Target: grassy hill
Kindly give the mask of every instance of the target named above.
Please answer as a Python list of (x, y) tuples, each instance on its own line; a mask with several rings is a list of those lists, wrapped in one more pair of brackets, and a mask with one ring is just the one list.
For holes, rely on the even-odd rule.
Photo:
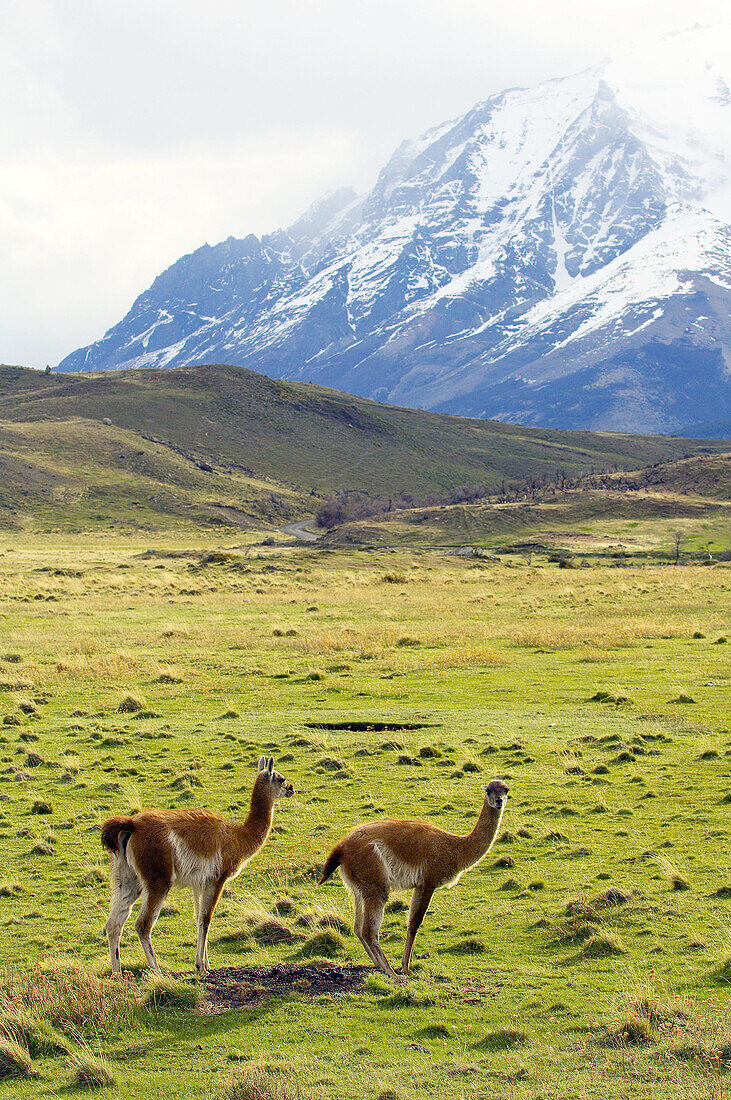
[(731, 454), (689, 459), (607, 477), (582, 479), (576, 487), (563, 491), (549, 485), (531, 498), (506, 502), (494, 499), (407, 509), (358, 521), (343, 523), (325, 536), (328, 544), (470, 545), (488, 547), (508, 546), (523, 540), (549, 548), (561, 546), (590, 553), (621, 550), (626, 553), (671, 552), (678, 532), (685, 553), (716, 554), (731, 547)]
[(242, 527), (260, 527), (263, 522), (282, 522), (303, 510), (300, 495), (281, 485), (252, 478), (232, 468), (222, 471), (201, 469), (197, 462), (134, 432), (75, 417), (67, 421), (0, 422), (0, 522), (16, 524), (31, 516), (37, 525), (76, 530), (92, 524), (156, 528), (164, 516), (166, 523), (203, 525), (232, 523)]
[(498, 489), (503, 481), (570, 476), (597, 470), (629, 470), (694, 454), (715, 454), (728, 444), (668, 437), (544, 430), (398, 408), (306, 384), (277, 381), (244, 369), (225, 366), (200, 366), (180, 369), (111, 372), (95, 375), (48, 375), (18, 367), (0, 367), (0, 516), (5, 523), (22, 524), (30, 516), (42, 524), (77, 528), (96, 523), (155, 527), (162, 517), (199, 524), (273, 522), (313, 511), (321, 497), (346, 487), (381, 495), (443, 493), (463, 484), (484, 484)]

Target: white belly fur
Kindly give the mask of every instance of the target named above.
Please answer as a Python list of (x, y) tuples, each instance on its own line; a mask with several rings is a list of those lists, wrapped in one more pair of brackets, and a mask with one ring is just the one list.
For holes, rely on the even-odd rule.
[(200, 888), (210, 882), (218, 879), (221, 873), (222, 859), (220, 852), (210, 857), (204, 857), (194, 852), (171, 830), (169, 834), (169, 838), (173, 852), (173, 884), (180, 887), (189, 887)]
[(383, 864), (388, 880), (389, 888), (394, 890), (411, 889), (421, 885), (423, 881), (423, 866), (410, 864), (396, 856), (387, 845), (380, 841), (373, 841), (373, 849)]

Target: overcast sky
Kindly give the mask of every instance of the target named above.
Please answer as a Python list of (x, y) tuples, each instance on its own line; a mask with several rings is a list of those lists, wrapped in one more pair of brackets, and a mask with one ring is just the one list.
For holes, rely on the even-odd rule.
[(42, 366), (101, 336), (165, 267), (201, 244), (286, 226), (325, 191), (348, 184), (365, 191), (399, 141), (464, 111), (496, 91), (584, 69), (639, 38), (722, 18), (728, 0), (606, 0), (601, 5), (575, 0), (194, 0), (0, 0), (0, 362)]

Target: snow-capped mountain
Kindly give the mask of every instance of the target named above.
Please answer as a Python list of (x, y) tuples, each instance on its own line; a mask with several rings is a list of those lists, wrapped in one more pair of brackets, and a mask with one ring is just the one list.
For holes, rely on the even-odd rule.
[(67, 371), (222, 362), (243, 365), (277, 377), (306, 379), (393, 403), (554, 427), (693, 432), (731, 418), (731, 24), (685, 31), (581, 74), (495, 95), (463, 115), (401, 145), (365, 197), (344, 189), (324, 199), (287, 230), (203, 247), (171, 266), (139, 297), (126, 317), (95, 344), (70, 354), (58, 368)]

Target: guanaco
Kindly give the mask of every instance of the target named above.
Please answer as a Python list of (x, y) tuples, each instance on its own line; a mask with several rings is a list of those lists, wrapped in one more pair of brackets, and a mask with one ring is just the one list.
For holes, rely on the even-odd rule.
[(111, 871), (112, 897), (110, 914), (105, 926), (113, 974), (120, 973), (120, 940), (122, 929), (137, 898), (142, 895), (141, 908), (135, 926), (148, 964), (153, 971), (161, 973), (152, 945), (151, 934), (168, 893), (173, 886), (188, 887), (192, 890), (197, 931), (196, 968), (202, 976), (209, 972), (207, 944), (209, 927), (214, 910), (226, 882), (236, 877), (265, 842), (270, 832), (275, 800), (294, 795), (293, 785), (274, 769), (274, 760), (259, 759), (248, 816), (243, 823), (230, 822), (205, 809), (146, 809), (132, 816), (117, 816), (106, 821), (101, 828), (101, 842), (112, 854)]
[(396, 977), (378, 941), (385, 907), (390, 891), (413, 889), (401, 969), (403, 976), (409, 973), (414, 941), (436, 889), (455, 886), (463, 873), (481, 861), (490, 850), (500, 825), (509, 789), (501, 780), (492, 780), (484, 789), (485, 795), (482, 808), (473, 830), (466, 836), (454, 835), (422, 820), (376, 820), (357, 826), (338, 843), (327, 858), (319, 884), (323, 884), (338, 867), (344, 883), (354, 899), (354, 930), (374, 965), (389, 976)]

